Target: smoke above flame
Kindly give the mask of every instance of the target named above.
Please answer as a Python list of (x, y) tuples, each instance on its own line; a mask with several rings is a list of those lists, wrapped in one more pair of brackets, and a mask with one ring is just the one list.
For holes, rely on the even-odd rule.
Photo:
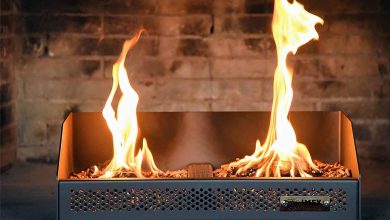
[(230, 164), (229, 167), (238, 167), (237, 173), (244, 172), (251, 168), (257, 168), (256, 177), (265, 176), (267, 177), (272, 176), (279, 177), (283, 175), (310, 177), (311, 175), (306, 172), (309, 168), (315, 170), (319, 170), (312, 161), (310, 154), (306, 146), (298, 142), (292, 125), (288, 119), (288, 115), (293, 97), (292, 80), (292, 71), (288, 69), (286, 61), (289, 53), (295, 54), (299, 47), (314, 39), (318, 39), (319, 36), (315, 29), (315, 25), (319, 23), (324, 24), (321, 18), (306, 11), (302, 5), (294, 0), (291, 3), (287, 0), (275, 0), (272, 27), (273, 36), (276, 44), (277, 56), (277, 66), (274, 75), (274, 93), (272, 109), (268, 133), (265, 142), (261, 145), (259, 139), (256, 143), (255, 152), (251, 155)]
[[(128, 51), (136, 45), (143, 31), (141, 29), (134, 37), (124, 42), (121, 54), (116, 62), (113, 66), (112, 73), (113, 82), (111, 91), (105, 105), (102, 113), (112, 134), (114, 151), (112, 160), (105, 169), (101, 178), (108, 178), (119, 175), (122, 172), (132, 173), (137, 177), (144, 177), (142, 170), (142, 166), (147, 167), (147, 171), (152, 173), (152, 175), (156, 175), (159, 171), (154, 161), (145, 139), (144, 138), (142, 147), (135, 156), (135, 151), (139, 128), (136, 114), (139, 97), (135, 90), (131, 87), (124, 64)], [(118, 86), (122, 94), (117, 105), (117, 113), (113, 110), (112, 103), (117, 90)]]

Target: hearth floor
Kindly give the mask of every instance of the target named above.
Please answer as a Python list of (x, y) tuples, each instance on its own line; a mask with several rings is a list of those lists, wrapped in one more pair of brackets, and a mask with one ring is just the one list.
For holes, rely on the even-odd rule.
[[(56, 219), (56, 165), (50, 164), (23, 163), (19, 162), (12, 167), (7, 171), (1, 174), (0, 183), (1, 186), (0, 191), (1, 204), (0, 213), (0, 219), (48, 219)], [(362, 220), (369, 219), (385, 220), (390, 219), (390, 175), (387, 170), (390, 166), (390, 162), (383, 163), (362, 161), (361, 166), (363, 178), (362, 195), (363, 195), (362, 206)]]

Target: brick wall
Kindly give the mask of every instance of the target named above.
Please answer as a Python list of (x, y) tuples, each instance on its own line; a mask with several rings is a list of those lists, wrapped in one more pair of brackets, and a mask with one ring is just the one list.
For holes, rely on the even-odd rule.
[(14, 64), (15, 52), (15, 36), (14, 32), (15, 24), (16, 10), (12, 1), (2, 0), (0, 2), (0, 92), (1, 96), (0, 103), (0, 168), (3, 168), (13, 162), (16, 156), (16, 141), (17, 139), (15, 110), (16, 104), (16, 81)]
[[(17, 154), (20, 159), (39, 160), (50, 160), (56, 157), (59, 139), (60, 125), (69, 111), (100, 111), (111, 87), (111, 67), (120, 51), (122, 42), (142, 27), (148, 30), (126, 61), (132, 83), (140, 95), (140, 111), (183, 111), (270, 110), (272, 99), (272, 85), (276, 56), (271, 30), (273, 0), (110, 0), (106, 1), (78, 0), (22, 0), (20, 6), (22, 24), (18, 30), (22, 40), (22, 54), (16, 65), (18, 73), (18, 129), (20, 147)], [(390, 7), (388, 1), (382, 0), (365, 1), (361, 0), (303, 0), (306, 8), (324, 18), (325, 26), (318, 26), (320, 41), (310, 43), (299, 50), (297, 55), (289, 60), (294, 71), (294, 110), (342, 110), (350, 116), (354, 123), (360, 153), (363, 159), (389, 160), (390, 151), (390, 72)]]

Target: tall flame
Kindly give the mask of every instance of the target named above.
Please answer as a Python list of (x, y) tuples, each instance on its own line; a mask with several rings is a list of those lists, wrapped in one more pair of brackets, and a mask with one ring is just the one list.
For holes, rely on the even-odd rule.
[(319, 17), (307, 12), (302, 5), (294, 0), (291, 3), (287, 0), (275, 0), (272, 29), (277, 51), (277, 65), (274, 76), (274, 95), (269, 130), (263, 147), (258, 140), (256, 143), (256, 148), (254, 153), (236, 162), (231, 163), (229, 167), (239, 167), (237, 174), (257, 166), (256, 176), (275, 176), (280, 177), (281, 175), (288, 174), (293, 177), (297, 175), (297, 171), (301, 177), (310, 177), (311, 175), (306, 172), (310, 167), (314, 170), (319, 170), (313, 162), (309, 152), (305, 145), (297, 142), (296, 136), (293, 127), (288, 119), (288, 115), (293, 96), (292, 81), (292, 71), (288, 69), (286, 61), (288, 53), (296, 54), (298, 48), (313, 39), (318, 39), (319, 36), (315, 29), (315, 25), (319, 23), (323, 24), (323, 20)]
[[(131, 87), (124, 64), (128, 52), (138, 41), (143, 31), (141, 29), (133, 38), (125, 41), (120, 56), (113, 66), (112, 73), (113, 82), (111, 91), (105, 105), (102, 113), (112, 134), (114, 151), (113, 152), (113, 157), (109, 165), (105, 168), (104, 173), (101, 177), (108, 178), (118, 175), (122, 172), (132, 173), (138, 177), (143, 177), (142, 169), (143, 161), (145, 162), (149, 170), (153, 175), (157, 174), (159, 170), (155, 164), (151, 153), (144, 138), (142, 148), (135, 156), (135, 150), (138, 133), (138, 126), (136, 110), (139, 98), (135, 90)], [(122, 95), (119, 100), (116, 114), (112, 106), (112, 102), (118, 87), (122, 93)]]

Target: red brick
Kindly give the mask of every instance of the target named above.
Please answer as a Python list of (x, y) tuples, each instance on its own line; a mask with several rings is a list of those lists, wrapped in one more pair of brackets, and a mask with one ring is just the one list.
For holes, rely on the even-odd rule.
[(131, 84), (136, 92), (137, 92), (140, 98), (140, 104), (143, 103), (147, 103), (152, 102), (159, 99), (158, 90), (158, 86), (157, 80), (148, 78), (145, 78), (141, 79), (136, 79), (131, 82)]
[(271, 33), (271, 20), (272, 20), (271, 16), (244, 16), (238, 18), (239, 30), (244, 33), (249, 34), (258, 34)]
[[(23, 58), (18, 60), (14, 69), (12, 58), (18, 57), (17, 50), (7, 50), (8, 57), (0, 65), (2, 80), (11, 81), (17, 69), (19, 80), (18, 120), (22, 124), (45, 123), (46, 135), (44, 139), (36, 139), (19, 127), (19, 136), (31, 136), (31, 143), (23, 142), (19, 158), (43, 157), (56, 154), (59, 129), (63, 117), (71, 111), (101, 111), (111, 87), (111, 69), (120, 52), (124, 40), (133, 35), (141, 26), (148, 30), (128, 56), (126, 62), (131, 84), (140, 96), (139, 109), (149, 111), (224, 111), (229, 110), (270, 111), (273, 94), (273, 75), (276, 64), (276, 55), (271, 30), (273, 0), (185, 0), (181, 1), (135, 0), (118, 0), (93, 2), (89, 0), (73, 0), (71, 4), (65, 1), (37, 0), (33, 2), (21, 1), (21, 15), (29, 19), (22, 21), (18, 33), (28, 32), (15, 48), (22, 46)], [(294, 98), (291, 110), (342, 110), (352, 117), (360, 152), (364, 151), (363, 158), (386, 159), (382, 155), (389, 141), (386, 135), (390, 105), (389, 96), (389, 64), (388, 15), (385, 2), (381, 0), (370, 2), (348, 0), (343, 2), (335, 0), (324, 1), (298, 0), (303, 2), (306, 9), (324, 18), (325, 24), (316, 28), (320, 34), (320, 41), (312, 42), (300, 48), (297, 55), (289, 56), (288, 63), (294, 71)], [(15, 41), (2, 41), (3, 45), (12, 45)], [(13, 17), (6, 22), (13, 23)], [(13, 120), (8, 126), (15, 125)]]
[(263, 13), (271, 14), (273, 13), (274, 3), (274, 1), (272, 0), (246, 0), (245, 3), (245, 13), (250, 14), (265, 14)]
[[(159, 43), (158, 39), (152, 38), (147, 37), (147, 35), (143, 35), (137, 43), (129, 52), (129, 56), (154, 56), (158, 55), (159, 51)], [(124, 44), (125, 40), (129, 39), (133, 36), (129, 34), (129, 38), (122, 38), (116, 39), (118, 38), (111, 39), (113, 38), (108, 38), (104, 39), (97, 44), (97, 48), (99, 55), (106, 55), (119, 56), (120, 53)]]
[(109, 0), (111, 1), (106, 1), (104, 5), (105, 6), (105, 10), (104, 10), (107, 14), (107, 12), (111, 14), (153, 14), (157, 12), (157, 1), (159, 0), (141, 0), (143, 1), (135, 0)]
[(345, 14), (343, 15), (328, 15), (324, 17), (325, 24), (329, 33), (344, 34), (366, 34), (373, 35), (376, 30), (376, 22), (374, 14)]
[[(276, 58), (276, 51), (275, 44), (273, 39), (269, 37), (264, 37), (262, 38), (248, 38), (243, 40), (245, 45), (248, 50), (259, 55), (268, 56), (275, 55)], [(235, 50), (235, 55), (238, 56), (246, 56), (246, 52), (243, 50), (240, 51), (236, 49), (239, 47), (234, 47), (233, 50)]]
[(205, 41), (197, 39), (181, 39), (179, 42), (179, 46), (177, 49), (177, 54), (180, 56), (207, 56), (209, 52), (208, 51), (208, 45)]
[[(180, 42), (182, 39), (183, 38), (171, 37), (161, 37), (159, 43), (159, 56), (165, 58), (177, 57), (178, 55), (178, 50)], [(200, 40), (202, 39), (197, 39)]]
[(169, 63), (168, 77), (179, 78), (208, 78), (210, 77), (209, 68), (209, 63), (207, 60), (203, 59), (193, 59), (189, 60), (185, 59), (176, 59), (174, 60), (170, 60)]
[(365, 100), (361, 101), (339, 101), (321, 102), (320, 110), (331, 111), (342, 111), (352, 118), (352, 120), (357, 119), (387, 119), (390, 114), (390, 102), (385, 100), (375, 100), (377, 101), (369, 100)]
[(97, 38), (78, 38), (66, 36), (54, 36), (49, 39), (47, 45), (48, 55), (51, 56), (57, 57), (75, 55), (99, 55), (101, 48), (101, 44)]
[(1, 72), (0, 76), (0, 80), (8, 81), (9, 80), (13, 80), (15, 77), (13, 73), (14, 73), (12, 67), (11, 61), (6, 61), (2, 60), (1, 62), (0, 60), (0, 72)]
[(390, 10), (390, 5), (388, 1), (384, 0), (380, 0), (379, 5), (379, 7), (380, 11), (387, 12), (389, 12)]
[(251, 59), (217, 59), (213, 60), (211, 68), (211, 73), (214, 78), (254, 78), (269, 77), (273, 75), (274, 65), (269, 60)]
[(332, 57), (321, 58), (319, 61), (319, 70), (318, 74), (320, 74), (327, 78), (350, 77), (366, 77), (370, 76), (374, 77), (378, 75), (378, 61), (375, 57), (369, 56), (336, 56)]
[[(78, 104), (77, 103), (78, 110), (81, 112), (98, 112), (102, 111), (106, 103), (106, 100), (88, 100)], [(107, 93), (106, 97), (108, 98), (109, 92), (108, 90)], [(117, 100), (115, 98), (115, 104), (117, 104)], [(57, 123), (52, 123), (55, 124)]]
[(189, 101), (193, 100), (204, 101), (210, 100), (211, 96), (211, 82), (208, 80), (198, 79), (200, 80), (193, 80), (171, 79), (159, 79), (157, 87), (156, 95), (156, 99), (167, 102), (178, 101)]
[(211, 110), (216, 112), (225, 111), (270, 111), (272, 104), (270, 103), (261, 102), (257, 101), (237, 100), (226, 99), (224, 100), (214, 100), (211, 104)]
[(389, 76), (390, 60), (388, 61), (382, 60), (384, 61), (379, 61), (378, 64), (378, 69), (379, 75), (382, 77), (380, 78), (385, 78)]
[(272, 0), (213, 0), (213, 13), (218, 15), (225, 14), (272, 14), (273, 10), (274, 1)]
[(48, 123), (50, 124), (46, 124), (46, 128), (47, 140), (46, 139), (47, 144), (48, 144), (54, 147), (60, 145), (61, 131), (62, 124), (60, 123)]
[[(380, 90), (381, 80), (377, 78), (362, 78), (356, 79), (350, 78), (346, 78), (338, 80), (327, 80), (305, 79), (294, 78), (292, 85), (294, 93), (294, 99), (299, 101), (308, 99), (341, 98), (373, 98), (378, 95), (378, 93)], [(264, 89), (269, 92), (266, 97), (272, 100), (273, 88), (273, 80), (265, 82)]]
[(159, 13), (164, 14), (174, 14), (172, 15), (181, 14), (210, 14), (212, 10), (212, 1), (214, 0), (195, 0), (197, 1), (189, 0), (181, 0), (180, 3), (178, 1), (174, 0), (165, 0), (163, 1), (158, 1), (158, 9)]
[(3, 38), (0, 38), (0, 58), (1, 58), (5, 59), (8, 58), (14, 53), (15, 49), (14, 41), (12, 37), (7, 37)]
[(386, 57), (388, 59), (389, 56), (390, 58), (390, 36), (379, 36), (376, 38), (377, 42), (377, 46), (376, 46), (378, 51), (378, 55), (383, 56), (381, 57)]
[(218, 100), (226, 102), (239, 103), (250, 103), (252, 102), (257, 103), (261, 101), (263, 96), (262, 89), (262, 80), (257, 79), (257, 80), (236, 79), (232, 80), (219, 79), (212, 81), (212, 100)]
[[(157, 58), (129, 57), (128, 57), (125, 64), (127, 71), (131, 77), (130, 78), (130, 82), (133, 79), (164, 78), (191, 78), (195, 79), (202, 78), (209, 78), (209, 63), (206, 59), (202, 58), (189, 58), (191, 59), (183, 58), (163, 58), (165, 59)], [(104, 73), (105, 71), (105, 77), (111, 78), (112, 72), (112, 65), (116, 61), (113, 60), (105, 62)]]
[(320, 80), (316, 81), (295, 79), (293, 82), (294, 94), (297, 99), (314, 98), (367, 98), (374, 97), (378, 91), (379, 85), (382, 83), (376, 78), (364, 78), (354, 79), (348, 78), (350, 79), (334, 80)]
[(375, 139), (377, 142), (390, 141), (390, 124), (381, 124), (383, 125), (379, 125), (375, 126)]
[(14, 29), (14, 25), (13, 21), (15, 17), (11, 14), (12, 15), (0, 15), (0, 33), (3, 35), (12, 34)]
[(71, 4), (67, 1), (39, 0), (36, 0), (33, 2), (23, 1), (21, 5), (21, 12), (27, 12), (40, 13), (48, 11), (52, 13), (92, 13), (97, 14), (102, 13), (125, 14), (135, 14), (156, 13), (156, 0), (114, 0), (106, 1), (84, 0), (73, 0)]
[(245, 9), (244, 8), (244, 0), (213, 0), (213, 14), (219, 15), (228, 14), (237, 14), (244, 13)]
[(230, 33), (251, 34), (272, 34), (271, 27), (271, 23), (272, 17), (267, 15), (253, 15), (249, 16), (245, 15), (239, 16), (220, 16), (215, 18), (215, 33), (232, 34)]
[(382, 144), (373, 143), (365, 141), (357, 141), (358, 151), (358, 152), (360, 159), (366, 160), (377, 161), (389, 161), (388, 155), (390, 154), (389, 142), (385, 142)]
[(54, 0), (34, 0), (33, 2), (29, 1), (21, 1), (21, 12), (34, 13), (50, 12), (53, 13), (85, 13), (98, 12), (102, 12), (104, 8), (104, 1), (86, 0), (72, 0), (71, 4), (69, 1)]
[(317, 1), (309, 0), (299, 0), (300, 3), (304, 5), (305, 9), (313, 13), (320, 11), (324, 13), (338, 13), (361, 12), (372, 12), (377, 10), (378, 8), (378, 4), (379, 0), (372, 0), (369, 4), (365, 1), (347, 0), (342, 1), (336, 0)]
[(344, 35), (323, 35), (325, 36), (320, 36), (319, 40), (312, 40), (299, 48), (297, 54), (317, 54), (321, 55), (334, 54), (343, 54), (347, 52), (347, 49), (351, 50), (351, 46), (346, 44), (350, 44), (355, 42), (351, 42), (351, 38), (348, 42), (348, 37)]
[[(137, 78), (148, 78), (153, 77), (164, 76), (165, 73), (166, 75), (165, 69), (166, 71), (165, 65), (163, 61), (159, 59), (153, 59), (147, 58), (143, 59), (141, 55), (141, 57), (137, 56), (128, 56), (125, 63), (125, 67), (128, 73), (130, 81)], [(106, 78), (112, 78), (112, 67), (116, 60), (106, 60), (104, 63), (104, 74)]]
[(208, 52), (208, 56), (211, 57), (232, 57), (233, 55), (232, 46), (236, 40), (235, 39), (217, 36), (210, 36), (212, 37), (205, 38), (204, 41), (207, 42)]
[(25, 92), (25, 98), (30, 99), (37, 99), (60, 100), (81, 100), (102, 99), (106, 99), (106, 95), (109, 93), (111, 86), (111, 80), (78, 80), (72, 79), (62, 80), (58, 79), (54, 80), (49, 80), (29, 79), (24, 82)]
[(101, 21), (98, 16), (77, 16), (55, 15), (50, 15), (46, 16), (38, 15), (30, 15), (23, 18), (26, 23), (25, 24), (26, 29), (24, 30), (28, 33), (60, 33), (64, 32), (69, 33), (81, 33), (98, 34), (102, 32)]
[[(49, 56), (59, 57), (64, 56), (76, 55), (85, 56), (119, 56), (122, 49), (123, 44), (126, 38), (106, 38), (102, 40), (95, 38), (90, 38), (78, 37), (80, 38), (65, 36), (57, 36), (51, 38), (48, 43), (48, 50)], [(136, 46), (130, 50), (129, 54), (135, 53), (141, 55), (154, 56), (158, 54), (158, 44), (159, 42), (155, 39), (142, 37)]]
[[(347, 35), (346, 40), (344, 46), (340, 45), (342, 47), (345, 49), (345, 54), (358, 54), (360, 55), (365, 54), (376, 55), (377, 50), (376, 49), (376, 42), (377, 40), (371, 36), (348, 35)], [(333, 45), (333, 47), (337, 47), (338, 45), (336, 44), (337, 45)]]
[(271, 57), (276, 59), (275, 50), (275, 45), (272, 38), (268, 37), (239, 38), (227, 36), (223, 37), (219, 36), (217, 37), (211, 37), (204, 39), (207, 41), (209, 50), (209, 56), (225, 58), (258, 58), (262, 59)]
[(354, 136), (357, 140), (362, 141), (368, 141), (372, 140), (373, 134), (372, 130), (373, 130), (371, 125), (369, 124), (354, 124), (353, 128)]
[[(102, 78), (103, 76), (101, 69), (100, 60), (85, 60), (66, 58), (52, 59), (54, 58), (34, 58), (36, 59), (31, 59), (24, 62), (19, 66), (25, 71), (21, 71), (20, 76), (25, 77), (55, 78)], [(57, 71), (53, 71), (54, 68)]]
[(1, 3), (0, 11), (3, 12), (7, 12), (12, 11), (13, 4), (12, 0), (2, 0)]
[(214, 30), (215, 34), (227, 34), (225, 33), (231, 34), (235, 32), (235, 29), (238, 29), (237, 25), (238, 26), (236, 21), (235, 21), (233, 16), (219, 16), (214, 18)]
[(382, 14), (377, 14), (376, 17), (377, 21), (376, 23), (377, 27), (376, 28), (377, 34), (386, 34), (386, 35), (390, 34), (390, 15), (389, 13), (384, 13)]
[(318, 59), (295, 59), (289, 61), (290, 65), (292, 68), (294, 76), (293, 79), (310, 78), (319, 78), (322, 76), (322, 72), (320, 70), (320, 62), (322, 62)]
[(23, 38), (22, 49), (23, 55), (42, 56), (44, 56), (46, 51), (45, 50), (47, 36), (42, 35), (40, 36), (26, 36)]
[(210, 57), (233, 58), (265, 58), (274, 54), (273, 53), (271, 42), (266, 38), (252, 38), (244, 39), (238, 38), (220, 37), (209, 37), (201, 39), (197, 38), (186, 39), (178, 38), (160, 38), (160, 56), (168, 57), (183, 56), (201, 56)]
[(162, 57), (183, 57), (181, 56), (197, 57), (208, 56), (209, 54), (208, 42), (206, 40), (198, 38), (161, 38), (159, 47), (160, 46), (159, 50)]
[(27, 143), (31, 145), (42, 145), (46, 143), (47, 139), (47, 126), (45, 122), (39, 121), (35, 121), (31, 122), (24, 123), (22, 126), (23, 133), (23, 137), (21, 141), (21, 144), (25, 144)]
[(16, 96), (15, 83), (11, 82), (13, 83), (7, 83), (1, 84), (0, 91), (0, 96), (1, 104), (9, 103), (10, 102), (15, 101)]
[(390, 98), (390, 80), (388, 79), (383, 79), (380, 86), (379, 87), (378, 91), (374, 94), (378, 97), (377, 98), (383, 99), (386, 98)]
[(106, 17), (104, 23), (105, 34), (130, 34), (135, 32), (139, 29), (142, 28), (146, 29), (147, 33), (151, 35), (170, 36), (183, 35), (187, 35), (206, 36), (210, 34), (211, 24), (211, 20), (210, 16), (202, 15), (191, 15), (187, 16), (137, 16), (115, 17)]
[[(300, 100), (300, 101), (293, 100), (291, 104), (290, 112), (291, 111), (313, 111), (317, 110), (317, 103), (314, 101), (308, 102), (304, 100)], [(271, 111), (271, 108), (268, 110)]]
[(65, 112), (70, 106), (74, 106), (76, 102), (68, 101), (62, 101), (54, 102), (49, 100), (39, 99), (32, 99), (28, 100), (24, 99), (18, 102), (18, 121), (30, 122), (33, 121), (44, 121), (50, 123), (63, 123), (63, 117)]
[(0, 144), (1, 148), (7, 144), (10, 143), (15, 143), (17, 140), (17, 134), (16, 129), (17, 131), (16, 124), (17, 123), (13, 123), (3, 127), (3, 126), (1, 127), (0, 132)]
[(3, 105), (0, 105), (0, 127), (4, 127), (8, 125), (13, 123), (15, 120), (15, 106), (12, 104), (6, 104), (0, 103)]
[(203, 36), (207, 36), (211, 34), (212, 25), (211, 21), (211, 17), (207, 15), (193, 15), (191, 16), (182, 17), (176, 18), (163, 18), (160, 20), (159, 31), (162, 35), (184, 35)]
[(189, 101), (179, 100), (181, 101), (173, 100), (168, 101), (170, 102), (164, 101), (157, 101), (153, 103), (140, 103), (140, 108), (138, 108), (142, 111), (147, 111), (168, 112), (172, 112), (201, 111), (210, 111), (211, 107), (210, 106), (210, 102), (207, 100), (193, 100)]
[(158, 19), (155, 18), (151, 16), (144, 16), (140, 15), (142, 16), (105, 16), (104, 19), (104, 31), (105, 35), (110, 34), (122, 34), (126, 35), (131, 36), (138, 32), (139, 29), (144, 28), (147, 32), (149, 34), (157, 34)]
[(19, 146), (21, 147), (17, 149), (17, 157), (19, 160), (26, 161), (36, 161), (42, 163), (54, 163), (58, 160), (59, 148), (58, 146), (54, 146), (50, 144), (40, 145), (39, 146), (35, 145), (27, 144), (28, 143)]

